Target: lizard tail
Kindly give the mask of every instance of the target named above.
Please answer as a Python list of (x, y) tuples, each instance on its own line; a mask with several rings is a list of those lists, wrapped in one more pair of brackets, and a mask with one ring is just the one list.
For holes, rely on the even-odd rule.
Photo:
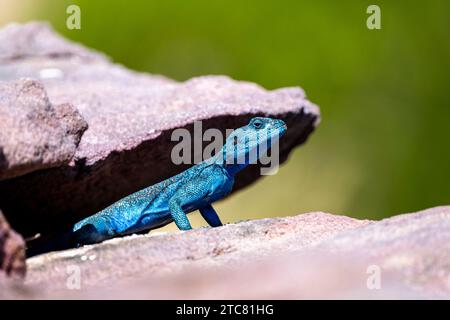
[(71, 228), (60, 232), (59, 233), (41, 237), (34, 238), (26, 241), (26, 254), (28, 258), (37, 255), (47, 253), (47, 252), (64, 250), (78, 247), (82, 245), (98, 243), (108, 238), (101, 233), (100, 234), (95, 226), (90, 223), (75, 231)]
[(73, 248), (77, 246), (75, 239), (74, 234), (71, 230), (67, 230), (61, 232), (57, 234), (53, 234), (45, 236), (41, 236), (34, 239), (28, 240), (26, 242), (26, 252), (27, 258), (52, 251), (56, 251), (68, 249)]

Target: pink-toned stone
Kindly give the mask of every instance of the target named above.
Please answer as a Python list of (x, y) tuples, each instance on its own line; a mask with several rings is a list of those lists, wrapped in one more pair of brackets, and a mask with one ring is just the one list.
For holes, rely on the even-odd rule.
[(40, 169), (44, 169), (69, 163), (75, 154), (76, 149), (83, 133), (87, 129), (87, 124), (75, 108), (69, 104), (52, 105), (41, 83), (35, 80), (27, 79), (22, 79), (4, 83), (0, 82), (0, 180), (19, 176)]
[(69, 56), (76, 55), (83, 59), (89, 60), (106, 59), (101, 54), (86, 50), (80, 45), (67, 41), (62, 37), (54, 33), (46, 23), (36, 22), (32, 22), (27, 24), (12, 23), (4, 27), (0, 33), (0, 63), (4, 63), (10, 61), (26, 59), (31, 59), (37, 56), (46, 56), (54, 58), (63, 58)]
[(0, 278), (4, 278), (5, 276), (13, 278), (24, 278), (26, 270), (25, 255), (25, 243), (21, 236), (11, 229), (11, 228), (0, 210)]
[[(29, 270), (25, 288), (30, 291), (30, 298), (156, 298), (199, 299), (240, 299), (363, 298), (403, 299), (416, 298), (450, 298), (450, 207), (438, 207), (421, 212), (402, 215), (378, 221), (363, 221), (319, 212), (285, 218), (257, 220), (228, 225), (218, 228), (205, 228), (171, 234), (162, 234), (134, 236), (107, 241), (101, 244), (35, 257), (28, 260)], [(79, 266), (82, 290), (67, 290), (67, 267)], [(380, 288), (374, 287), (370, 279), (374, 272), (380, 271)]]

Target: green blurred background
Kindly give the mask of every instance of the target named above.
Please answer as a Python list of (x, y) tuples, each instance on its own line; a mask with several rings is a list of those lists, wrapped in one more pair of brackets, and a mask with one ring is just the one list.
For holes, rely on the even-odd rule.
[[(55, 29), (67, 37), (104, 52), (115, 61), (133, 69), (161, 74), (180, 80), (207, 74), (225, 74), (237, 79), (252, 81), (270, 89), (287, 86), (302, 86), (311, 100), (321, 107), (322, 122), (305, 146), (296, 150), (275, 176), (270, 176), (220, 203), (217, 207), (225, 221), (297, 214), (310, 211), (322, 211), (374, 219), (449, 203), (450, 187), (450, 122), (449, 84), (450, 80), (450, 1), (221, 1), (102, 1), (96, 0), (74, 1), (23, 1), (1, 0), (0, 21), (2, 25), (12, 21), (49, 20)], [(371, 3), (381, 6), (382, 30), (369, 30), (366, 26), (366, 9)], [(65, 9), (70, 3), (81, 6), (81, 30), (67, 30)], [(194, 225), (201, 225), (200, 219), (194, 218)]]

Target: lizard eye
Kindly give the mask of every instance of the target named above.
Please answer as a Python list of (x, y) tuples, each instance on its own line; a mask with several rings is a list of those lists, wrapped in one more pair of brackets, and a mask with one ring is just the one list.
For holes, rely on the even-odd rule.
[(253, 126), (257, 129), (261, 128), (263, 124), (262, 121), (258, 120), (256, 120), (253, 122)]

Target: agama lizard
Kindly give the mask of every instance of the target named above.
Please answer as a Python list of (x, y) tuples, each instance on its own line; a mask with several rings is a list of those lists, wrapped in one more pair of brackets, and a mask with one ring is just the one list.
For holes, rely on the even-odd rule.
[[(198, 210), (209, 225), (215, 227), (223, 225), (211, 204), (222, 198), (231, 192), (234, 183), (235, 175), (251, 163), (251, 153), (256, 154), (258, 158), (268, 150), (288, 129), (282, 120), (267, 118), (257, 117), (250, 120), (248, 125), (235, 130), (230, 134), (220, 152), (208, 159), (195, 165), (183, 172), (170, 178), (132, 194), (120, 200), (101, 211), (76, 223), (65, 237), (66, 245), (74, 247), (83, 245), (97, 243), (115, 237), (136, 233), (161, 227), (174, 221), (180, 230), (188, 230), (192, 228), (186, 214)], [(40, 252), (34, 250), (29, 256)]]

